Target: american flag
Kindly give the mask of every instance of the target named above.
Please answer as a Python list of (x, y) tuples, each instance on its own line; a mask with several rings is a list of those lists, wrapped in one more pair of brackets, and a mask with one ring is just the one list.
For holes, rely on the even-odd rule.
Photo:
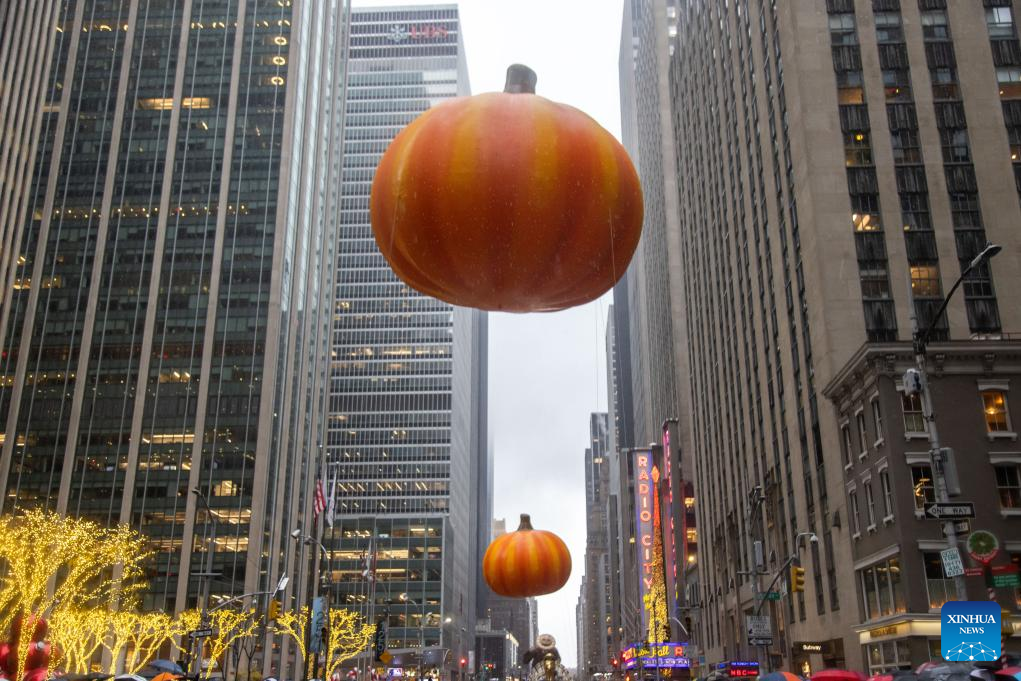
[(319, 514), (321, 514), (326, 507), (326, 501), (321, 478), (317, 478), (316, 483), (314, 499), (314, 518), (318, 518)]

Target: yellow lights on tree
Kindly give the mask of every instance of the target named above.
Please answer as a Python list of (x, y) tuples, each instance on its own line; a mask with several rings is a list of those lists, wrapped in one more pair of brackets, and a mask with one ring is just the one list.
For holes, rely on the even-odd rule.
[[(150, 555), (143, 536), (125, 526), (106, 528), (88, 520), (66, 517), (34, 508), (20, 515), (0, 517), (0, 560), (7, 568), (0, 586), (0, 630), (7, 630), (18, 613), (26, 613), (25, 632), (32, 632), (41, 612), (56, 616), (60, 611), (108, 608), (115, 598), (122, 608), (135, 606), (142, 585), (143, 564)], [(16, 679), (23, 676), (30, 645), (30, 636), (25, 635), (18, 645)]]
[(367, 622), (357, 612), (343, 609), (330, 609), (328, 635), (325, 645), (327, 657), (323, 678), (331, 678), (343, 662), (366, 650), (374, 634), (375, 627)]
[[(214, 633), (206, 642), (210, 661), (219, 660), (233, 643), (241, 639), (253, 636), (258, 629), (259, 621), (254, 609), (242, 611), (236, 611), (224, 608), (209, 613), (210, 625)], [(213, 672), (214, 666), (211, 662), (202, 673), (207, 680)]]
[(670, 641), (670, 629), (667, 610), (667, 602), (665, 582), (664, 555), (660, 517), (659, 483), (660, 477), (659, 469), (654, 465), (652, 469), (653, 491), (653, 543), (651, 584), (644, 598), (644, 607), (648, 614), (647, 620), (648, 624), (647, 639), (650, 643), (658, 643)]
[(297, 612), (292, 610), (281, 612), (276, 617), (274, 629), (276, 634), (289, 636), (295, 643), (297, 649), (304, 661), (307, 655), (306, 644), (306, 635), (309, 619), (309, 610), (305, 606)]

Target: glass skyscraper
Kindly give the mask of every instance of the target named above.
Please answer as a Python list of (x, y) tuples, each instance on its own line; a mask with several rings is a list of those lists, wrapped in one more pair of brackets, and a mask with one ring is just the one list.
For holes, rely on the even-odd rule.
[[(238, 594), (268, 589), (286, 572), (301, 605), (303, 558), (288, 536), (293, 527), (311, 525), (311, 491), (322, 461), (339, 183), (347, 0), (293, 3), (288, 0), (56, 0), (3, 4), (0, 72), (4, 169), (18, 179), (0, 193), (4, 242), (0, 310), (0, 412), (3, 422), (0, 474), (4, 513), (38, 506), (111, 524), (128, 523), (150, 537), (156, 550), (143, 607), (173, 612), (196, 605), (207, 550), (214, 549), (212, 594)], [(207, 498), (214, 514), (206, 514), (194, 488)]]
[[(456, 5), (355, 9), (352, 14), (348, 60), (339, 251), (337, 265), (328, 447), (337, 519), (328, 541), (335, 585), (334, 601), (360, 610), (375, 621), (388, 614), (388, 647), (393, 650), (449, 649), (448, 668), (471, 650), (476, 612), (477, 561), (489, 535), (491, 470), (486, 430), (486, 314), (456, 307), (413, 291), (395, 276), (375, 244), (369, 218), (369, 197), (374, 170), (382, 154), (401, 129), (433, 105), (470, 91)], [(429, 659), (422, 666), (443, 667), (442, 656)], [(404, 666), (418, 666), (417, 653), (402, 661)]]

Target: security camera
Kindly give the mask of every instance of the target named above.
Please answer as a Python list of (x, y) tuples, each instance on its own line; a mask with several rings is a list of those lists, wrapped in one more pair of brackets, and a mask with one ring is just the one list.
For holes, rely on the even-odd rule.
[(819, 539), (817, 535), (813, 534), (812, 534), (809, 539), (810, 542), (814, 543), (818, 543)]
[(300, 528), (297, 528), (291, 532), (291, 536), (295, 539), (301, 538), (300, 537), (302, 533)]

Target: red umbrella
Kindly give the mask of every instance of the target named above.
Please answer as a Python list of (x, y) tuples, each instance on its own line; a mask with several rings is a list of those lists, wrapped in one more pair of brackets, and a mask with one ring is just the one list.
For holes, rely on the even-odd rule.
[(878, 674), (872, 676), (868, 678), (868, 681), (893, 681), (893, 674)]
[(865, 675), (859, 672), (855, 671), (839, 669), (825, 669), (814, 674), (810, 677), (812, 681), (866, 681)]

